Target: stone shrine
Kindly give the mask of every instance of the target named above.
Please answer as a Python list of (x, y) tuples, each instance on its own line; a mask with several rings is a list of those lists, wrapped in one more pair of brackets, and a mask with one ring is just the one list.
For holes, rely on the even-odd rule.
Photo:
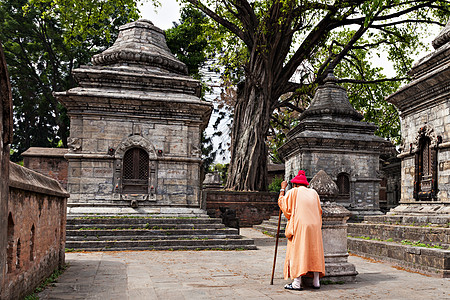
[(288, 133), (286, 143), (280, 147), (279, 152), (285, 160), (285, 177), (287, 181), (295, 176), (300, 169), (305, 170), (308, 179), (320, 170), (324, 170), (338, 185), (339, 191), (335, 201), (343, 205), (351, 211), (356, 219), (365, 215), (380, 214), (379, 207), (379, 188), (380, 184), (379, 171), (379, 156), (391, 144), (383, 139), (374, 135), (376, 125), (362, 121), (363, 116), (351, 106), (344, 88), (337, 85), (337, 80), (331, 72), (324, 81), (323, 85), (319, 86), (309, 107), (299, 117), (300, 124)]
[(394, 209), (392, 213), (415, 213), (437, 215), (446, 215), (448, 221), (450, 213), (450, 21), (439, 35), (434, 39), (433, 44), (435, 51), (418, 61), (413, 67), (409, 73), (413, 80), (395, 93), (385, 99), (394, 104), (400, 111), (401, 121), (402, 149), (398, 156), (401, 160), (401, 194), (400, 205)]
[(68, 188), (71, 196), (68, 203), (69, 213), (101, 212), (122, 213), (162, 213), (166, 210), (191, 211), (201, 208), (201, 133), (207, 125), (212, 109), (212, 104), (200, 99), (201, 93), (201, 83), (187, 75), (187, 67), (174, 56), (167, 47), (163, 31), (147, 20), (139, 20), (120, 27), (119, 35), (113, 46), (92, 58), (92, 65), (75, 69), (72, 73), (80, 86), (64, 92), (55, 93), (56, 98), (67, 107), (70, 123), (69, 153), (64, 156), (69, 161)]

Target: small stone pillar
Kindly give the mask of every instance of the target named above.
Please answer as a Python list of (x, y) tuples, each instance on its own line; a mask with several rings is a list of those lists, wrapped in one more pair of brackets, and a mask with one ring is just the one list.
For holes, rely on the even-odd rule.
[(338, 194), (338, 188), (336, 184), (325, 171), (320, 170), (313, 178), (310, 182), (310, 187), (317, 191), (323, 203), (321, 203), (323, 212), (322, 217), (322, 232), (325, 261), (325, 275), (324, 280), (329, 280), (333, 282), (354, 282), (357, 272), (354, 265), (348, 262), (347, 239), (347, 221), (352, 214), (349, 210), (333, 201)]

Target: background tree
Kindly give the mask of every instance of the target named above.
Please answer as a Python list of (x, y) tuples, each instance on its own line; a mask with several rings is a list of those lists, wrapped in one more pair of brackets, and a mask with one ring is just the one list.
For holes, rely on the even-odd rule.
[(66, 90), (76, 86), (71, 74), (72, 69), (89, 62), (90, 57), (110, 46), (117, 36), (119, 26), (138, 18), (138, 11), (135, 0), (109, 0), (105, 1), (75, 0), (2, 0), (0, 4), (0, 39), (3, 43), (12, 87), (14, 110), (14, 139), (11, 148), (15, 150), (11, 160), (18, 160), (21, 153), (32, 146), (53, 147), (62, 141), (65, 146), (67, 142), (69, 121), (64, 108), (53, 96), (53, 92)]
[[(213, 19), (221, 30), (226, 29), (227, 33), (222, 40), (222, 64), (227, 68), (225, 74), (236, 82), (243, 78), (237, 85), (237, 98), (234, 107), (230, 168), (226, 188), (237, 190), (267, 190), (267, 158), (268, 148), (266, 140), (270, 127), (270, 121), (274, 111), (287, 107), (301, 112), (303, 108), (292, 104), (311, 97), (315, 88), (321, 83), (328, 73), (334, 70), (342, 83), (356, 83), (361, 85), (352, 87), (355, 91), (359, 89), (374, 99), (376, 93), (388, 92), (393, 86), (385, 85), (380, 90), (378, 86), (394, 80), (385, 77), (368, 63), (366, 57), (381, 49), (388, 52), (397, 72), (396, 80), (405, 79), (405, 72), (411, 65), (410, 55), (416, 52), (420, 45), (420, 39), (426, 31), (426, 25), (435, 24), (444, 25), (449, 15), (449, 1), (411, 1), (389, 0), (367, 1), (334, 1), (268, 0), (264, 1), (230, 0), (217, 1), (183, 0), (192, 4)], [(381, 103), (369, 103), (373, 107), (366, 108), (367, 104), (363, 101), (358, 109), (367, 110), (366, 116), (378, 109)], [(283, 100), (282, 95), (290, 95)], [(294, 74), (297, 80), (292, 82)]]
[[(200, 71), (205, 65), (208, 59), (208, 53), (211, 53), (214, 42), (211, 37), (209, 29), (211, 25), (207, 16), (203, 13), (195, 8), (191, 5), (187, 5), (182, 8), (179, 23), (174, 22), (173, 27), (165, 31), (167, 45), (173, 54), (188, 67), (188, 74), (194, 78), (202, 81), (202, 97), (210, 90)], [(204, 178), (204, 174), (208, 172), (216, 156), (216, 152), (213, 146), (211, 137), (209, 137), (203, 132), (201, 137), (202, 149), (203, 171), (201, 178)]]

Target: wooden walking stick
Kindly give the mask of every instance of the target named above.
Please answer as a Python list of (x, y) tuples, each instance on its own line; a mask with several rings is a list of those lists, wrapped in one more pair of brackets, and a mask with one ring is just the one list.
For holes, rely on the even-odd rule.
[(281, 209), (279, 210), (278, 223), (276, 237), (275, 251), (274, 256), (272, 272), (271, 277), (270, 285), (273, 285), (274, 275), (276, 262), (277, 254), (278, 243), (279, 239), (280, 227), (282, 211)]

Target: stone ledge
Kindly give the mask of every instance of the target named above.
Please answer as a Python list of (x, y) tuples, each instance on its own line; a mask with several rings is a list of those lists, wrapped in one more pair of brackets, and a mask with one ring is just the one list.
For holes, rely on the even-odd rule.
[(14, 188), (21, 189), (33, 192), (55, 196), (64, 198), (68, 198), (70, 196), (59, 183), (59, 182), (36, 172), (11, 162), (10, 163), (9, 184), (10, 188)]
[(450, 244), (450, 228), (434, 227), (420, 227), (418, 226), (378, 224), (348, 223), (348, 234), (352, 236), (367, 236), (371, 238), (377, 238), (382, 240), (386, 240), (390, 238), (397, 242), (404, 240), (415, 241), (419, 241), (425, 243), (430, 243), (442, 245), (445, 244)]
[(359, 255), (388, 262), (400, 267), (407, 269), (424, 273), (433, 276), (445, 278), (450, 278), (450, 250), (434, 249), (401, 245), (391, 242), (386, 242), (369, 240), (365, 240), (354, 238), (348, 238), (348, 247), (350, 252)]

